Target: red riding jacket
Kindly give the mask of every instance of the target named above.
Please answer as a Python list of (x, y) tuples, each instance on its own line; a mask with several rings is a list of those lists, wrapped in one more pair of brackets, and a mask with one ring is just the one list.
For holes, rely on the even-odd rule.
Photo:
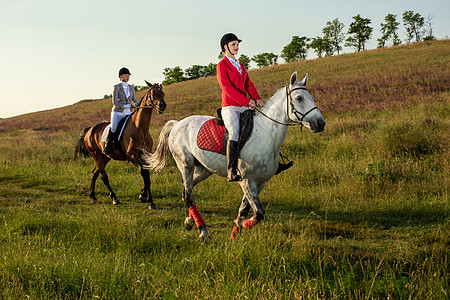
[(229, 106), (247, 106), (250, 100), (248, 96), (254, 100), (259, 100), (261, 99), (254, 85), (251, 81), (245, 68), (242, 63), (240, 63), (242, 75), (226, 56), (217, 64), (217, 79), (222, 91), (222, 107)]

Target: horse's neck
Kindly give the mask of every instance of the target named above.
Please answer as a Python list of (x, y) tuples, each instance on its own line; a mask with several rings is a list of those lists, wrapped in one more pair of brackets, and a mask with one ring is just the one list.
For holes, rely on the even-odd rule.
[[(290, 121), (287, 115), (286, 107), (287, 103), (287, 96), (284, 88), (280, 88), (267, 102), (261, 110), (265, 114), (271, 118), (279, 122), (286, 124)], [(266, 116), (265, 119), (269, 119)]]
[(274, 146), (278, 152), (286, 137), (288, 130), (288, 126), (283, 125), (275, 122), (273, 120), (286, 124), (289, 123), (289, 119), (286, 113), (286, 95), (283, 88), (280, 88), (275, 94), (272, 98), (271, 97), (260, 111), (272, 119), (271, 120), (258, 112), (255, 117), (255, 126), (260, 127), (265, 134), (267, 141), (263, 141), (269, 147), (273, 149)]
[(150, 123), (153, 109), (142, 108), (137, 111), (133, 117), (133, 122), (137, 128), (145, 131), (147, 133), (150, 126)]

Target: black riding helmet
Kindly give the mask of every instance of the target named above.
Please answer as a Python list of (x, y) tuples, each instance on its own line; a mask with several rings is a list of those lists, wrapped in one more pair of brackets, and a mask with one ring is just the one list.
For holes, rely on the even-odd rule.
[(220, 43), (222, 52), (226, 51), (225, 50), (225, 45), (226, 45), (230, 42), (237, 40), (239, 43), (243, 41), (242, 40), (238, 38), (235, 34), (231, 33), (226, 33), (221, 39)]
[(128, 74), (131, 75), (130, 70), (124, 67), (120, 69), (119, 72), (119, 77), (124, 74)]

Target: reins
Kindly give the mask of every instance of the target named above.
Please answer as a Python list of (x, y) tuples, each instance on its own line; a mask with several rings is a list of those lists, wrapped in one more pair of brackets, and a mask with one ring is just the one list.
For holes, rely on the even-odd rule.
[(276, 120), (270, 117), (264, 113), (256, 107), (255, 110), (257, 111), (270, 120), (278, 124), (286, 126), (293, 126), (298, 125), (300, 124), (294, 123), (284, 123)]
[[(293, 104), (292, 96), (291, 95), (293, 91), (301, 89), (306, 91), (306, 87), (302, 86), (293, 89), (289, 91), (288, 89), (288, 85), (286, 85), (286, 103), (287, 113), (288, 117), (291, 122), (290, 123), (286, 123), (278, 121), (270, 117), (266, 114), (264, 113), (256, 107), (255, 110), (257, 111), (270, 120), (278, 124), (285, 126), (291, 126), (300, 125), (302, 131), (303, 125), (303, 120), (307, 114), (308, 114), (319, 107), (315, 106), (309, 110), (305, 113), (302, 113), (296, 110)], [(298, 121), (292, 120), (289, 115), (289, 104), (291, 105), (291, 109)], [(300, 114), (301, 118), (298, 116)]]

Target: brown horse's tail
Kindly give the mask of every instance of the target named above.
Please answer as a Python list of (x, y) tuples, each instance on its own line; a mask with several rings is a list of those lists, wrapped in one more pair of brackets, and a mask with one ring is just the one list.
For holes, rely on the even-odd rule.
[(172, 157), (169, 147), (168, 141), (169, 135), (172, 130), (174, 126), (178, 121), (172, 120), (166, 123), (160, 132), (158, 146), (153, 154), (149, 153), (145, 153), (142, 157), (144, 162), (144, 167), (153, 171), (157, 172), (162, 170), (166, 164), (168, 160)]
[(85, 145), (84, 139), (87, 132), (91, 127), (85, 127), (80, 134), (80, 136), (76, 143), (74, 153), (74, 159), (76, 159), (82, 155), (86, 158), (87, 156), (88, 158), (90, 154), (87, 149)]

